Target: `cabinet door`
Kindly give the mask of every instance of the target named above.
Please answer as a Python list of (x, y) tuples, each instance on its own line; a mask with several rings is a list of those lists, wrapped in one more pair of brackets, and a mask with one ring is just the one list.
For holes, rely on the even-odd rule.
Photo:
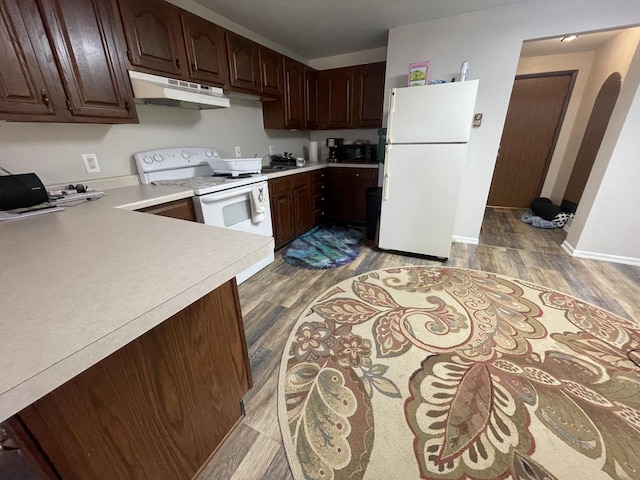
[(180, 12), (188, 62), (189, 74), (191, 79), (221, 86), (225, 86), (228, 82), (228, 68), (224, 30), (218, 26), (186, 11)]
[(250, 387), (251, 381), (245, 338), (235, 281), (231, 280), (205, 296), (20, 412), (19, 416), (63, 479), (147, 479), (162, 480), (191, 479), (242, 416), (240, 402)]
[(305, 66), (304, 70), (305, 94), (305, 126), (309, 129), (314, 129), (318, 128), (320, 124), (319, 115), (319, 76), (318, 72)]
[(298, 236), (312, 228), (314, 222), (311, 189), (311, 173), (294, 174), (293, 181), (294, 185), (293, 194), (294, 213), (295, 235)]
[(261, 85), (261, 92), (268, 95), (281, 96), (283, 92), (283, 65), (284, 57), (280, 54), (274, 51), (261, 46), (259, 48), (260, 73)]
[(90, 117), (132, 120), (136, 118), (133, 106), (133, 98), (124, 63), (116, 39), (115, 32), (114, 15), (109, 3), (101, 0), (40, 0), (44, 16), (50, 32), (61, 74), (69, 102), (68, 107), (75, 117)]
[(363, 128), (370, 127), (381, 127), (382, 123), (385, 72), (386, 62), (381, 62), (372, 64), (360, 65), (355, 68), (354, 103), (354, 126)]
[(255, 93), (260, 93), (260, 77), (259, 54), (259, 45), (251, 41), (230, 32), (226, 32), (227, 50), (230, 74), (230, 85), (236, 88), (249, 91)]
[(123, 25), (127, 43), (129, 60), (134, 67), (138, 67), (142, 70), (150, 70), (154, 73), (162, 73), (172, 77), (183, 78), (183, 67), (186, 57), (180, 26), (179, 12), (177, 8), (161, 0), (118, 0), (120, 6)]
[(285, 57), (285, 128), (304, 128), (305, 115), (304, 108), (304, 68), (302, 64)]
[(17, 120), (22, 116), (26, 120), (55, 120), (56, 112), (64, 106), (64, 94), (60, 87), (60, 82), (42, 21), (38, 14), (37, 6), (33, 0), (0, 0), (0, 41), (4, 47), (0, 51), (0, 111), (2, 119)]
[(271, 200), (272, 220), (274, 232), (275, 248), (279, 248), (295, 238), (294, 217), (292, 199), (291, 193), (286, 192), (272, 194)]
[(354, 73), (352, 68), (339, 68), (320, 72), (320, 118), (322, 127), (335, 129), (342, 128), (350, 128), (353, 123), (352, 113), (353, 109), (353, 95)]
[(190, 199), (183, 199), (171, 202), (170, 202), (155, 206), (143, 208), (138, 211), (152, 214), (162, 216), (195, 222), (197, 222), (193, 201)]

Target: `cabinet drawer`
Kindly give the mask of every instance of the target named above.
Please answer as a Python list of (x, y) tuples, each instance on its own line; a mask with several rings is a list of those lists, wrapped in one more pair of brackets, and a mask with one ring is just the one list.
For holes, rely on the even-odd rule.
[(314, 184), (317, 183), (321, 183), (326, 181), (327, 180), (327, 176), (326, 169), (321, 169), (323, 170), (318, 170), (311, 172), (312, 176), (312, 181)]
[(325, 208), (328, 203), (328, 198), (326, 194), (320, 194), (318, 195), (314, 195), (313, 200), (313, 208), (316, 209), (321, 208)]
[(312, 189), (313, 195), (317, 195), (326, 193), (328, 189), (328, 186), (324, 183), (314, 183)]
[(354, 182), (373, 183), (377, 182), (377, 170), (368, 168), (345, 168), (343, 173), (345, 182), (350, 183)]

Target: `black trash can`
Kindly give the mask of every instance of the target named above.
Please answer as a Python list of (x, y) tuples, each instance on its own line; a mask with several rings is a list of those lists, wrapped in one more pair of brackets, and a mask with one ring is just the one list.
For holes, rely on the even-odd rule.
[(371, 187), (365, 190), (366, 200), (366, 236), (368, 240), (374, 240), (376, 235), (377, 224), (380, 217), (382, 196), (382, 187)]

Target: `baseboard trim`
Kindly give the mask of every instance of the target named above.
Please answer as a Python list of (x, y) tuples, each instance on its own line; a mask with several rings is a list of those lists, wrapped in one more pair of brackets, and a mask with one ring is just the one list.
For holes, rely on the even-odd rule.
[(640, 266), (640, 258), (632, 257), (626, 257), (585, 251), (577, 250), (566, 241), (561, 244), (561, 248), (571, 256), (578, 258), (590, 259), (595, 260), (635, 266)]
[(471, 237), (453, 236), (453, 240), (458, 243), (464, 243), (468, 244), (477, 245), (479, 244), (479, 238), (475, 237)]

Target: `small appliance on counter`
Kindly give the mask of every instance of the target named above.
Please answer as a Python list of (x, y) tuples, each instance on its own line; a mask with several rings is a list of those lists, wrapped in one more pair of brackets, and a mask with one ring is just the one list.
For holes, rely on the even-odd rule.
[(326, 144), (329, 149), (329, 155), (327, 160), (330, 162), (337, 162), (337, 154), (338, 148), (343, 145), (344, 139), (342, 138), (326, 138)]
[(296, 157), (294, 157), (292, 153), (284, 152), (284, 155), (270, 155), (270, 166), (296, 166)]
[(343, 163), (368, 163), (377, 161), (377, 147), (368, 143), (355, 143), (351, 144), (344, 144), (336, 147), (335, 156), (335, 161)]

